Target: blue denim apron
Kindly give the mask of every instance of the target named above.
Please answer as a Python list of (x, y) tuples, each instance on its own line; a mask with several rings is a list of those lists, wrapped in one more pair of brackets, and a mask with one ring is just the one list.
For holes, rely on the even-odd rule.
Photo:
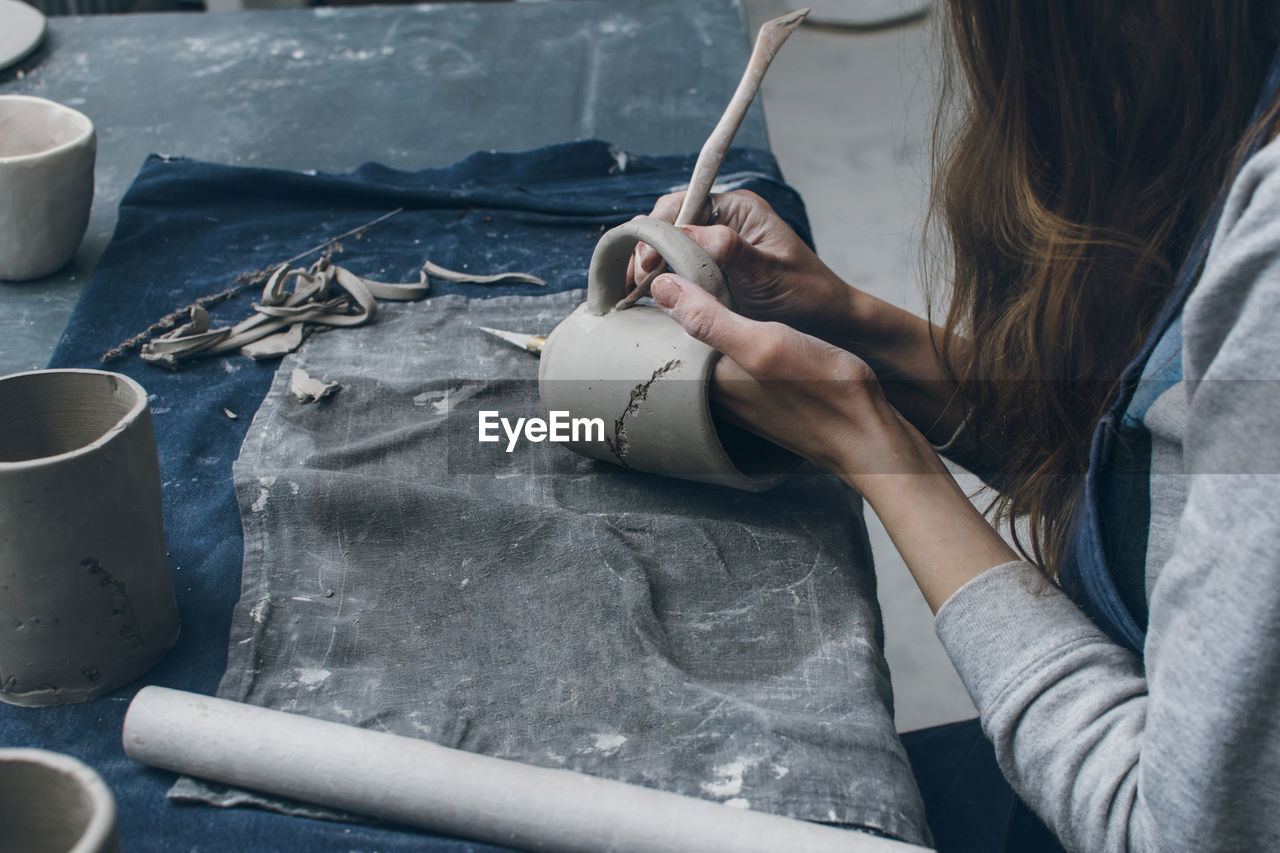
[[(1074, 530), (1060, 576), (1062, 587), (1083, 610), (1113, 640), (1141, 656), (1146, 634), (1146, 613), (1136, 614), (1124, 601), (1104, 547), (1105, 516), (1101, 508), (1108, 503), (1123, 478), (1117, 476), (1117, 458), (1129, 454), (1121, 438), (1126, 414), (1132, 414), (1136, 394), (1144, 379), (1150, 378), (1153, 352), (1170, 348), (1170, 339), (1178, 331), (1184, 301), (1198, 279), (1223, 210), (1232, 180), (1227, 181), (1202, 225), (1177, 274), (1172, 291), (1140, 351), (1122, 374), (1118, 397), (1094, 429), (1083, 491), (1075, 513)], [(1280, 53), (1276, 53), (1250, 123), (1257, 119), (1280, 89)], [(1262, 142), (1259, 137), (1248, 152), (1250, 156)]]

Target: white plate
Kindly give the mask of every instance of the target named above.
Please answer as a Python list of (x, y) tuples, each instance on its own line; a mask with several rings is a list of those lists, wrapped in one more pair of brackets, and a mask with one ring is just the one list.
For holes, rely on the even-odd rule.
[(4, 69), (26, 58), (41, 42), (46, 32), (46, 17), (42, 12), (30, 5), (19, 0), (0, 0), (0, 69)]
[(932, 0), (797, 0), (796, 6), (806, 5), (812, 8), (807, 20), (813, 24), (850, 27), (857, 29), (873, 29), (898, 25), (923, 16), (932, 6)]

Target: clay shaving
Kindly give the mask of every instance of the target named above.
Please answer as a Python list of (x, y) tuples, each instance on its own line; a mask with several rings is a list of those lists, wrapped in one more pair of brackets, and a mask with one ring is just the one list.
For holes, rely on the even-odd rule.
[(200, 300), (190, 306), (188, 322), (143, 344), (140, 355), (144, 360), (175, 369), (185, 362), (198, 357), (236, 352), (254, 359), (274, 358), (296, 350), (310, 334), (319, 329), (362, 325), (376, 318), (378, 300), (403, 301), (418, 299), (429, 293), (431, 276), (452, 281), (479, 284), (518, 282), (545, 285), (545, 281), (523, 272), (480, 275), (451, 271), (426, 260), (415, 283), (389, 283), (366, 279), (332, 263), (328, 254), (305, 269), (283, 263), (272, 269), (266, 279), (261, 302), (253, 304), (254, 314), (232, 327), (211, 328), (208, 310)]
[(314, 379), (303, 368), (294, 368), (291, 375), (290, 388), (291, 393), (299, 403), (306, 404), (320, 401), (336, 393), (341, 387), (336, 381), (330, 382), (324, 382)]
[[(206, 295), (174, 311), (101, 355), (100, 360), (104, 364), (140, 348), (142, 359), (175, 369), (189, 359), (235, 351), (254, 359), (274, 358), (297, 350), (311, 333), (326, 328), (361, 325), (375, 318), (377, 300), (412, 300), (424, 296), (429, 289), (429, 278), (476, 284), (525, 283), (545, 286), (546, 281), (526, 273), (514, 272), (480, 275), (450, 270), (425, 259), (416, 283), (393, 284), (364, 279), (332, 263), (333, 254), (342, 252), (342, 238), (353, 236), (360, 239), (369, 228), (403, 211), (397, 208), (369, 222), (330, 239), (272, 267), (238, 275), (235, 285), (215, 294)], [(255, 314), (235, 326), (211, 329), (208, 310), (265, 281), (262, 303), (253, 305)], [(322, 257), (308, 268), (293, 267), (293, 263), (322, 250)]]
[[(210, 308), (235, 296), (245, 290), (263, 283), (276, 267), (270, 267), (236, 275), (235, 285), (218, 293), (200, 297), (190, 304), (171, 312), (139, 333), (127, 339), (100, 356), (100, 363), (107, 363), (137, 349), (158, 334), (173, 328), (183, 322), (194, 308)], [(372, 220), (300, 253), (283, 263), (292, 264), (321, 250), (325, 260), (331, 260), (333, 253), (342, 251), (342, 239), (351, 235), (360, 239), (369, 228), (402, 212), (404, 208), (397, 208)]]
[(514, 272), (509, 272), (490, 275), (477, 275), (450, 270), (439, 266), (428, 260), (423, 263), (422, 271), (429, 276), (458, 283), (485, 284), (523, 283), (546, 286), (546, 281), (538, 277), (526, 273)]

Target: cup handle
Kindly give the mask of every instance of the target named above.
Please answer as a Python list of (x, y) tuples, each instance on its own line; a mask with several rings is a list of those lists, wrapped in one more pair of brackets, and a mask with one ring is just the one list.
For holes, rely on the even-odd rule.
[(666, 221), (646, 216), (639, 216), (606, 232), (596, 245), (589, 268), (587, 305), (590, 312), (601, 316), (608, 313), (626, 294), (626, 272), (628, 260), (638, 242), (643, 242), (653, 247), (676, 273), (698, 285), (732, 310), (734, 304), (722, 273), (708, 254), (686, 233)]

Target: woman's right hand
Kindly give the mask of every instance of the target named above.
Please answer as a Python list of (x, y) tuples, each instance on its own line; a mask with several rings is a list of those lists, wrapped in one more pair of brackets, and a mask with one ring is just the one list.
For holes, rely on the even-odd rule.
[[(757, 193), (739, 190), (714, 196), (716, 214), (715, 223), (682, 227), (711, 257), (724, 274), (740, 314), (756, 320), (780, 322), (824, 339), (848, 335), (849, 303), (855, 291), (836, 276)], [(639, 244), (628, 267), (628, 290), (662, 262), (658, 253), (646, 244)], [(685, 194), (681, 192), (661, 197), (650, 215), (673, 223)]]

